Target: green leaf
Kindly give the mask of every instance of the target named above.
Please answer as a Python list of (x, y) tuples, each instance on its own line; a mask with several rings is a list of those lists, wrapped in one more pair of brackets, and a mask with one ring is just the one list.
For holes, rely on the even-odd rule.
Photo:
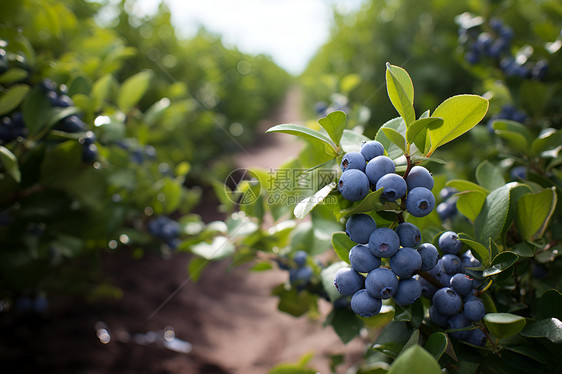
[(418, 344), (418, 343), (420, 339), (420, 332), (418, 328), (414, 329), (411, 336), (404, 346), (401, 351), (401, 353), (404, 352), (411, 347)]
[(39, 87), (35, 87), (27, 96), (23, 102), (22, 109), (25, 124), (28, 129), (28, 136), (32, 137), (36, 134), (46, 125), (49, 116), (52, 112), (51, 105), (43, 90)]
[(188, 271), (190, 275), (190, 279), (194, 282), (197, 282), (202, 272), (206, 266), (209, 262), (207, 259), (200, 257), (194, 256), (189, 262), (188, 267)]
[(413, 373), (436, 374), (441, 374), (441, 369), (436, 359), (427, 351), (419, 345), (413, 345), (405, 351), (401, 353), (391, 365), (388, 374), (409, 374)]
[(46, 123), (45, 127), (49, 129), (61, 120), (71, 115), (79, 113), (80, 109), (74, 106), (63, 108), (52, 108), (48, 114)]
[(351, 130), (344, 129), (342, 137), (340, 143), (341, 149), (345, 152), (359, 152), (362, 144), (367, 141), (371, 140), (371, 139), (363, 135)]
[(58, 145), (46, 153), (41, 165), (41, 178), (44, 183), (60, 182), (61, 177), (70, 176), (78, 170), (82, 164), (81, 157), (82, 147), (77, 141), (69, 140)]
[(405, 122), (408, 125), (415, 121), (415, 112), (413, 107), (414, 91), (413, 85), (410, 77), (404, 69), (387, 63), (386, 66), (386, 82), (388, 95), (393, 105)]
[(163, 117), (167, 110), (170, 106), (170, 99), (166, 98), (163, 98), (151, 105), (145, 112), (143, 118), (147, 125), (152, 126), (156, 125)]
[(335, 251), (339, 258), (349, 264), (349, 253), (351, 249), (357, 244), (351, 240), (348, 235), (344, 232), (338, 231), (340, 232), (334, 232), (331, 237), (332, 245)]
[(406, 152), (406, 140), (403, 135), (399, 133), (395, 130), (391, 128), (381, 128), (381, 129), (387, 138), (394, 144), (404, 153)]
[(106, 74), (97, 80), (94, 84), (92, 90), (92, 96), (95, 108), (101, 107), (104, 102), (112, 100), (114, 96), (118, 90), (118, 83), (114, 77), (110, 74)]
[(551, 187), (535, 193), (529, 193), (522, 196), (517, 203), (517, 208), (516, 223), (521, 235), (524, 240), (533, 240), (542, 237), (555, 210), (557, 203), (556, 187)]
[(124, 113), (128, 113), (130, 109), (138, 103), (148, 88), (152, 77), (152, 72), (147, 70), (138, 73), (128, 78), (121, 86), (117, 102), (119, 107)]
[(304, 199), (298, 203), (294, 210), (294, 215), (299, 219), (304, 219), (307, 215), (314, 207), (322, 202), (336, 186), (336, 182), (332, 182), (322, 188), (313, 195)]
[(529, 322), (525, 327), (520, 333), (523, 336), (533, 338), (546, 338), (552, 342), (556, 344), (562, 343), (562, 323), (559, 319), (555, 318), (548, 318)]
[[(408, 126), (406, 134), (406, 138), (409, 144), (413, 144), (419, 133), (431, 126), (435, 128), (440, 127), (444, 121), (440, 118), (435, 118), (429, 117), (431, 118), (421, 118), (415, 121)], [(423, 153), (423, 148), (419, 151)]]
[(5, 171), (9, 175), (18, 183), (21, 181), (21, 172), (20, 172), (16, 156), (8, 149), (3, 146), (0, 146), (0, 164), (3, 165)]
[(265, 133), (275, 132), (279, 132), (294, 135), (302, 138), (310, 142), (317, 143), (330, 146), (324, 149), (333, 157), (337, 156), (337, 147), (329, 137), (318, 131), (302, 126), (291, 124), (282, 124), (271, 127)]
[(476, 169), (476, 178), (479, 185), (489, 190), (494, 190), (504, 185), (505, 181), (502, 175), (502, 171), (497, 167), (492, 164), (486, 160), (482, 161)]
[(488, 265), (490, 260), (491, 255), (491, 251), (480, 243), (476, 241), (462, 237), (458, 237), (460, 241), (472, 249), (475, 256), (483, 265)]
[(441, 126), (434, 125), (429, 127), (429, 135), (431, 142), (431, 148), (427, 155), (432, 154), (437, 148), (455, 139), (471, 129), (483, 119), (488, 109), (489, 101), (477, 95), (457, 95), (446, 100), (437, 107), (431, 117), (436, 118), (442, 118), (444, 122)]
[(489, 191), (483, 187), (475, 183), (465, 180), (458, 179), (454, 179), (447, 182), (446, 186), (454, 188), (458, 190), (459, 191), (475, 191), (484, 193), (486, 196), (489, 192)]
[(523, 146), (523, 149), (515, 149), (523, 151), (527, 150), (530, 143), (534, 138), (533, 134), (529, 130), (526, 126), (518, 122), (510, 120), (504, 119), (498, 119), (493, 122), (492, 126), (496, 134), (505, 139), (513, 146), (519, 147)]
[(498, 338), (501, 339), (517, 334), (520, 331), (525, 327), (526, 322), (525, 318), (514, 314), (508, 313), (489, 313), (484, 316), (484, 321), (489, 331)]
[(394, 358), (398, 357), (401, 351), (403, 346), (400, 344), (396, 342), (385, 342), (387, 343), (373, 345), (372, 349)]
[(343, 342), (346, 343), (350, 341), (357, 336), (360, 332), (364, 325), (363, 321), (355, 314), (352, 310), (344, 308), (334, 308), (333, 310), (327, 318), (326, 323), (330, 324)]
[(381, 210), (384, 204), (381, 202), (380, 197), (383, 191), (382, 187), (381, 189), (371, 192), (362, 200), (355, 205), (350, 208), (341, 211), (340, 213), (345, 217), (347, 217), (354, 214)]
[(457, 198), (456, 205), (459, 212), (469, 219), (473, 221), (475, 220), (481, 211), (487, 196), (485, 193), (478, 191), (466, 191), (457, 194)]
[(403, 151), (397, 146), (386, 136), (382, 130), (384, 128), (390, 128), (396, 130), (400, 135), (405, 135), (407, 130), (406, 125), (404, 121), (401, 117), (397, 117), (388, 121), (380, 127), (375, 137), (375, 140), (379, 141), (384, 147), (388, 156), (393, 160), (398, 158), (403, 155)]
[(196, 244), (191, 247), (191, 252), (207, 260), (219, 260), (227, 257), (233, 254), (235, 250), (235, 247), (228, 237), (222, 236), (215, 236), (210, 243), (203, 242)]
[(342, 111), (335, 111), (330, 113), (325, 117), (317, 121), (326, 131), (335, 144), (339, 145), (341, 139), (346, 125), (347, 119), (346, 114)]
[(292, 364), (280, 364), (272, 368), (269, 372), (269, 374), (314, 374), (318, 371), (314, 369), (304, 368), (298, 365)]
[(553, 317), (558, 319), (562, 319), (562, 295), (559, 290), (553, 289), (549, 289), (543, 294), (539, 300), (539, 307), (540, 313), (542, 317)]
[(337, 271), (341, 268), (350, 266), (346, 262), (340, 261), (341, 262), (336, 262), (321, 270), (321, 274), (322, 284), (324, 289), (328, 295), (329, 299), (333, 302), (338, 299), (342, 297), (342, 296), (337, 289), (334, 284), (334, 278)]
[(0, 115), (4, 115), (10, 113), (19, 106), (26, 96), (30, 90), (30, 86), (23, 84), (19, 84), (13, 86), (4, 94), (0, 98)]
[(435, 357), (438, 361), (447, 348), (448, 342), (447, 336), (441, 332), (437, 332), (430, 335), (425, 343), (424, 348), (431, 354)]
[(24, 79), (28, 76), (28, 72), (26, 70), (19, 68), (12, 68), (0, 75), (0, 84), (7, 85), (20, 81)]
[(562, 130), (548, 129), (543, 131), (539, 137), (532, 142), (531, 147), (531, 154), (535, 156), (539, 156), (543, 152), (556, 148), (562, 144)]
[(491, 266), (483, 271), (483, 276), (486, 277), (498, 274), (508, 269), (516, 263), (519, 258), (515, 253), (508, 251), (504, 251), (495, 256), (492, 261)]
[(74, 95), (80, 94), (84, 95), (89, 96), (92, 90), (92, 83), (89, 77), (84, 74), (80, 74), (73, 78), (69, 85), (68, 90), (68, 95), (74, 97)]
[(507, 218), (510, 200), (510, 190), (519, 184), (513, 182), (505, 185), (493, 191), (487, 196), (482, 209), (475, 221), (474, 226), (474, 232), (477, 240), (481, 243), (488, 243), (490, 239), (494, 240), (499, 236), (502, 231)]

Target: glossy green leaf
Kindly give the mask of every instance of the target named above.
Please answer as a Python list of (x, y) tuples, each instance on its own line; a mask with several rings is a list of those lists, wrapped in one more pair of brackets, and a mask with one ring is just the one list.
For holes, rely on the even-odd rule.
[(478, 124), (484, 117), (488, 109), (489, 101), (477, 95), (457, 95), (446, 100), (438, 106), (432, 115), (435, 118), (442, 118), (444, 122), (439, 126), (429, 126), (429, 135), (431, 142), (431, 148), (428, 154), (432, 154), (437, 148), (457, 138)]
[(459, 212), (466, 217), (473, 221), (477, 218), (478, 215), (481, 211), (487, 196), (486, 194), (480, 191), (465, 191), (457, 194), (457, 198), (456, 205)]
[(491, 192), (486, 198), (481, 211), (477, 217), (474, 224), (474, 232), (477, 240), (481, 243), (488, 243), (490, 239), (495, 240), (503, 230), (507, 218), (510, 202), (510, 190), (518, 185), (516, 183), (509, 183)]
[(404, 69), (387, 63), (386, 66), (386, 82), (388, 95), (392, 104), (406, 123), (408, 125), (415, 121), (415, 112), (413, 107), (414, 91), (413, 85), (410, 77)]
[(497, 134), (501, 136), (502, 133), (515, 133), (521, 136), (520, 141), (527, 146), (530, 144), (534, 137), (530, 130), (526, 126), (519, 122), (514, 121), (505, 119), (497, 119), (492, 123), (492, 127)]
[(340, 141), (340, 146), (344, 152), (359, 152), (362, 143), (371, 140), (371, 139), (363, 135), (351, 130), (344, 129), (343, 134)]
[(343, 261), (339, 261), (341, 262), (336, 262), (321, 270), (321, 278), (323, 287), (327, 294), (329, 298), (332, 302), (342, 297), (337, 289), (334, 284), (334, 278), (336, 273), (340, 268), (349, 266), (349, 264)]
[(210, 243), (207, 242), (203, 242), (196, 244), (191, 247), (191, 252), (207, 260), (217, 260), (225, 258), (233, 254), (235, 250), (235, 246), (228, 237), (224, 236), (215, 236)]
[(489, 190), (494, 190), (504, 185), (505, 181), (502, 175), (502, 171), (497, 167), (486, 160), (482, 161), (476, 169), (476, 179), (479, 185)]
[(115, 78), (111, 74), (107, 74), (95, 81), (92, 87), (92, 96), (95, 108), (97, 108), (103, 105), (107, 101), (111, 101), (115, 96), (119, 88), (119, 84)]
[(484, 321), (489, 331), (495, 336), (500, 339), (515, 335), (525, 327), (526, 322), (525, 318), (518, 315), (513, 314), (509, 313), (489, 313), (484, 316)]
[(434, 356), (419, 345), (413, 345), (405, 351), (401, 353), (391, 365), (388, 374), (409, 374), (413, 373), (436, 374), (441, 374), (441, 368)]
[(390, 128), (396, 130), (400, 134), (405, 135), (407, 130), (406, 125), (404, 121), (401, 117), (397, 117), (388, 121), (384, 124), (379, 129), (375, 137), (375, 140), (379, 141), (384, 147), (388, 156), (393, 160), (398, 158), (404, 154), (401, 148), (396, 145), (386, 136), (382, 130), (384, 128)]
[(483, 265), (489, 265), (491, 256), (490, 249), (485, 247), (485, 246), (478, 242), (470, 239), (465, 238), (462, 236), (460, 236), (459, 239), (461, 242), (470, 247), (473, 254)]
[(74, 106), (63, 108), (51, 108), (48, 114), (46, 126), (44, 127), (49, 128), (53, 127), (56, 123), (65, 118), (71, 115), (78, 114), (80, 111), (80, 109)]
[(443, 120), (440, 118), (435, 118), (432, 117), (428, 118), (421, 118), (415, 121), (408, 126), (406, 133), (406, 139), (409, 144), (413, 144), (416, 138), (422, 131), (427, 129), (430, 125), (435, 129), (443, 124)]
[(475, 183), (465, 180), (458, 179), (454, 179), (447, 182), (446, 186), (454, 188), (458, 190), (459, 191), (475, 191), (484, 193), (486, 196), (489, 192), (489, 191), (483, 187)]
[(417, 328), (413, 330), (412, 334), (409, 339), (404, 346), (401, 351), (402, 352), (406, 351), (408, 349), (413, 346), (418, 344), (420, 339), (420, 332)]
[(80, 94), (88, 96), (92, 90), (92, 83), (90, 79), (87, 75), (77, 75), (70, 83), (68, 89), (68, 95), (74, 97), (74, 95)]
[(307, 368), (305, 368), (298, 365), (290, 364), (281, 364), (277, 365), (268, 372), (268, 374), (316, 374), (318, 370)]
[(23, 102), (22, 107), (22, 112), (25, 124), (28, 129), (28, 136), (32, 137), (40, 131), (46, 124), (48, 122), (49, 116), (53, 114), (54, 109), (52, 109), (51, 105), (44, 91), (39, 87), (35, 87), (27, 96)]
[(363, 321), (351, 310), (346, 308), (335, 308), (326, 319), (326, 323), (332, 326), (342, 341), (342, 342), (347, 343), (357, 336), (358, 336), (364, 325)]
[(333, 111), (325, 117), (317, 121), (326, 131), (335, 144), (338, 145), (342, 137), (344, 129), (345, 129), (347, 120), (346, 114), (342, 111)]
[(149, 126), (153, 126), (159, 123), (159, 121), (163, 118), (166, 111), (170, 106), (171, 101), (167, 98), (163, 98), (153, 104), (145, 111), (144, 116), (144, 120)]
[(381, 128), (381, 130), (390, 141), (394, 144), (404, 153), (406, 152), (406, 140), (402, 134), (391, 128)]
[(545, 318), (550, 317), (556, 318), (562, 321), (562, 295), (560, 291), (556, 289), (549, 289), (540, 297), (539, 302), (539, 309), (541, 316)]
[(384, 204), (381, 202), (380, 198), (383, 190), (381, 189), (371, 192), (362, 200), (352, 207), (347, 209), (340, 212), (344, 217), (347, 217), (354, 214), (381, 210)]
[(330, 156), (337, 156), (337, 148), (331, 139), (322, 133), (318, 131), (302, 126), (291, 124), (281, 124), (272, 127), (267, 130), (266, 133), (275, 132), (279, 132), (294, 135), (302, 138), (310, 142), (319, 143), (331, 146), (326, 149), (330, 151)]
[(551, 187), (535, 193), (529, 193), (522, 196), (517, 203), (517, 208), (516, 223), (523, 239), (531, 241), (543, 235), (553, 214), (557, 204), (557, 196), (555, 187)]
[(516, 263), (519, 258), (515, 253), (508, 251), (504, 251), (495, 256), (492, 261), (491, 266), (483, 271), (483, 276), (487, 277), (489, 276), (496, 275), (508, 269)]
[(425, 343), (424, 347), (435, 359), (439, 360), (442, 355), (445, 351), (448, 344), (448, 340), (447, 335), (441, 332), (437, 332), (430, 335)]
[(552, 342), (556, 344), (562, 344), (562, 323), (559, 319), (555, 318), (546, 318), (543, 319), (532, 321), (526, 325), (524, 329), (520, 333), (522, 336), (534, 338), (546, 338)]
[(294, 210), (294, 215), (299, 219), (304, 219), (313, 208), (324, 200), (336, 186), (336, 182), (332, 182), (322, 188), (313, 195), (304, 199), (298, 203)]
[(531, 154), (537, 156), (546, 151), (556, 148), (562, 144), (562, 130), (548, 129), (535, 139), (531, 145)]
[(0, 98), (0, 115), (4, 115), (10, 113), (20, 105), (30, 90), (30, 86), (23, 84), (18, 84), (13, 86), (4, 93)]
[(11, 68), (0, 75), (0, 84), (7, 85), (9, 85), (15, 83), (24, 79), (27, 78), (28, 74), (29, 73), (25, 70), (20, 68)]
[(401, 344), (394, 342), (385, 342), (387, 343), (373, 345), (372, 349), (376, 351), (380, 352), (390, 357), (395, 358), (399, 355), (401, 351), (403, 346)]
[(201, 257), (195, 256), (189, 261), (188, 267), (188, 271), (190, 276), (190, 278), (193, 282), (197, 282), (202, 272), (209, 262), (210, 261), (206, 259)]
[(130, 77), (124, 81), (120, 88), (117, 102), (119, 107), (124, 113), (128, 113), (130, 109), (136, 105), (144, 95), (149, 86), (152, 75), (152, 71), (142, 71)]
[(82, 147), (77, 141), (69, 140), (58, 145), (47, 152), (41, 164), (41, 178), (43, 183), (60, 182), (60, 178), (72, 175), (80, 168), (82, 164), (81, 157)]
[(0, 165), (2, 165), (7, 174), (11, 176), (18, 184), (21, 180), (21, 173), (18, 164), (16, 156), (8, 149), (3, 146), (0, 146)]
[(341, 231), (332, 233), (331, 242), (332, 240), (332, 245), (336, 253), (340, 259), (348, 263), (349, 263), (349, 253), (351, 249), (357, 244), (352, 241), (346, 233)]

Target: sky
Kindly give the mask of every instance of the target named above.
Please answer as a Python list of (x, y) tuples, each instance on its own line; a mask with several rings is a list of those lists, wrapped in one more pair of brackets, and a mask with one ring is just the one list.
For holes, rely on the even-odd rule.
[[(253, 54), (263, 53), (270, 55), (276, 63), (291, 73), (297, 75), (303, 71), (311, 57), (328, 40), (332, 18), (332, 6), (336, 6), (339, 12), (351, 11), (358, 8), (363, 0), (164, 0), (171, 10), (173, 23), (180, 35), (188, 37), (196, 32), (201, 25), (213, 33), (221, 34), (223, 42), (228, 46), (234, 46), (244, 53)], [(153, 13), (157, 8), (161, 0), (138, 0), (134, 12), (140, 15)]]

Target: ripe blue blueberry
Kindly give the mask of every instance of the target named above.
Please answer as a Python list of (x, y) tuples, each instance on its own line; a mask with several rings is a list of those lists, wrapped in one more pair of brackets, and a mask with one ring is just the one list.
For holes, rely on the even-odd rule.
[(406, 306), (410, 305), (417, 300), (420, 296), (422, 292), (422, 287), (416, 279), (412, 278), (399, 279), (398, 288), (396, 292), (393, 296), (394, 301), (403, 306)]
[(382, 302), (381, 299), (375, 298), (370, 295), (365, 289), (361, 289), (354, 294), (351, 299), (351, 307), (354, 312), (360, 316), (365, 317), (371, 317), (376, 315), (379, 313), (382, 306)]
[(478, 268), (481, 266), (481, 262), (473, 256), (470, 250), (464, 253), (461, 257), (461, 271), (464, 271), (465, 268)]
[(468, 343), (477, 346), (484, 347), (487, 339), (486, 336), (482, 330), (478, 329), (474, 329), (472, 330), (468, 330), (467, 333), (468, 333), (464, 340)]
[(420, 243), (421, 239), (421, 233), (419, 229), (414, 224), (407, 222), (403, 222), (398, 225), (395, 231), (399, 237), (401, 246), (406, 247), (417, 248)]
[(422, 260), (422, 264), (420, 268), (421, 271), (428, 271), (432, 269), (436, 266), (438, 260), (439, 254), (435, 246), (430, 243), (422, 243), (417, 249), (420, 254)]
[(375, 140), (371, 141), (368, 141), (362, 144), (361, 149), (360, 147), (360, 152), (364, 157), (367, 162), (374, 158), (378, 156), (384, 155), (384, 146), (379, 142)]
[(381, 259), (373, 255), (369, 249), (366, 245), (359, 244), (351, 248), (349, 255), (349, 260), (352, 268), (358, 272), (367, 273), (381, 266)]
[(391, 173), (395, 173), (395, 165), (393, 160), (386, 156), (383, 155), (375, 157), (368, 162), (365, 169), (365, 173), (367, 176), (371, 184), (375, 186), (380, 178), (385, 175)]
[(363, 172), (365, 171), (366, 163), (365, 159), (361, 153), (357, 152), (347, 152), (343, 157), (341, 163), (341, 168), (342, 172), (351, 169), (357, 169)]
[(483, 302), (477, 298), (475, 298), (468, 301), (464, 304), (464, 314), (467, 319), (471, 321), (480, 321), (484, 318), (485, 312), (485, 308)]
[(359, 201), (366, 197), (370, 190), (369, 180), (366, 175), (366, 174), (359, 170), (355, 169), (349, 169), (342, 173), (338, 185), (338, 189), (344, 198), (349, 201)]
[(446, 254), (442, 256), (441, 260), (446, 273), (449, 275), (454, 275), (460, 272), (461, 270), (461, 261), (459, 257), (455, 255), (451, 254)]
[(369, 248), (373, 254), (377, 257), (382, 258), (388, 258), (393, 256), (397, 252), (400, 247), (400, 241), (398, 236), (395, 231), (389, 228), (384, 227), (378, 228), (371, 234), (369, 241)]
[(429, 313), (431, 321), (437, 325), (443, 327), (447, 325), (448, 320), (448, 316), (439, 312), (435, 306), (436, 305), (431, 305), (429, 309)]
[(307, 256), (308, 258), (308, 253), (302, 250), (297, 250), (299, 251), (296, 251), (293, 257), (294, 260), (298, 267), (302, 267), (306, 264)]
[(427, 298), (432, 299), (433, 296), (437, 290), (435, 286), (425, 279), (421, 277), (419, 279), (418, 277), (418, 282), (422, 288), (422, 295)]
[(459, 312), (462, 306), (462, 299), (452, 288), (448, 287), (443, 287), (436, 292), (433, 297), (433, 304), (441, 314), (451, 316)]
[(357, 243), (364, 244), (368, 243), (371, 234), (376, 230), (377, 226), (375, 220), (370, 216), (366, 214), (357, 214), (350, 216), (346, 223), (346, 232), (350, 239)]
[(413, 276), (415, 272), (419, 270), (421, 266), (422, 262), (421, 257), (417, 250), (409, 247), (403, 247), (396, 252), (396, 254), (391, 257), (389, 261), (389, 265), (394, 273), (401, 278), (408, 278)]
[(434, 186), (434, 182), (433, 178), (431, 174), (425, 167), (421, 166), (415, 166), (411, 168), (411, 170), (406, 178), (407, 186), (408, 190), (411, 190), (416, 187), (424, 187), (428, 189), (428, 190), (432, 190), (433, 186)]
[(379, 178), (376, 184), (376, 190), (383, 188), (382, 196), (385, 200), (390, 201), (394, 201), (406, 195), (407, 189), (406, 181), (399, 175), (394, 173), (384, 174), (381, 178)]
[(344, 296), (352, 296), (354, 293), (363, 288), (364, 282), (363, 276), (358, 273), (350, 267), (345, 267), (338, 270), (335, 275), (334, 280), (334, 284), (339, 292)]
[(473, 283), (471, 277), (465, 274), (461, 273), (457, 273), (451, 278), (450, 283), (451, 287), (461, 296), (468, 295), (473, 289)]
[(456, 202), (456, 198), (453, 197), (437, 205), (436, 210), (437, 213), (442, 221), (446, 220), (446, 219), (454, 217), (457, 212)]
[(310, 280), (312, 278), (313, 272), (312, 268), (309, 266), (305, 266), (297, 268), (293, 268), (289, 270), (289, 280), (291, 284), (298, 285), (306, 285)]
[(98, 153), (97, 145), (93, 144), (83, 144), (82, 149), (82, 156), (81, 158), (83, 162), (87, 163), (91, 163), (95, 161), (97, 157)]
[(423, 217), (428, 215), (432, 211), (435, 206), (435, 199), (431, 191), (424, 187), (416, 187), (409, 191), (406, 200), (406, 208), (408, 212), (412, 215), (416, 217)]
[(383, 299), (387, 299), (391, 297), (396, 293), (398, 286), (399, 281), (397, 277), (393, 271), (387, 268), (381, 267), (375, 269), (368, 273), (365, 282), (365, 288), (369, 294), (373, 297)]
[(439, 238), (438, 243), (439, 247), (443, 253), (458, 254), (462, 248), (463, 244), (459, 239), (457, 233), (450, 231), (445, 231)]
[[(470, 325), (470, 321), (461, 313), (449, 317), (446, 327), (449, 329), (462, 329), (467, 327)], [(468, 336), (468, 330), (463, 330), (459, 331), (453, 331), (449, 333), (452, 337), (461, 340), (465, 340)]]

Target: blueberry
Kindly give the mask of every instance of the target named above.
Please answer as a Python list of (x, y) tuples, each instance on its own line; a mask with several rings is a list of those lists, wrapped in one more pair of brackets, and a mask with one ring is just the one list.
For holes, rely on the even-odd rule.
[(421, 266), (422, 261), (421, 256), (418, 251), (412, 248), (408, 247), (403, 247), (396, 252), (396, 254), (391, 257), (389, 261), (389, 265), (394, 273), (401, 278), (408, 278), (413, 276), (415, 272), (419, 270)]
[(306, 264), (307, 256), (308, 258), (308, 253), (302, 250), (297, 250), (299, 251), (296, 251), (293, 257), (293, 258), (295, 262), (299, 268), (304, 266)]
[(84, 131), (87, 125), (76, 115), (71, 115), (58, 122), (54, 129), (69, 133), (73, 133), (77, 132)]
[(325, 102), (321, 101), (319, 103), (318, 101), (315, 105), (314, 104), (315, 112), (319, 114), (324, 114), (327, 109), (328, 109), (328, 105)]
[(477, 46), (477, 47), (482, 53), (487, 54), (488, 54), (490, 48), (493, 42), (493, 39), (489, 33), (483, 32), (478, 37), (476, 42)]
[(539, 80), (543, 80), (545, 77), (548, 70), (548, 64), (547, 62), (543, 60), (539, 60), (533, 67), (531, 71), (531, 77), (534, 79)]
[(361, 153), (357, 152), (347, 152), (343, 157), (341, 163), (341, 168), (342, 172), (351, 169), (357, 169), (363, 172), (365, 171), (366, 163), (365, 159)]
[(459, 239), (457, 233), (450, 231), (446, 231), (439, 237), (438, 244), (440, 249), (443, 253), (458, 254), (462, 248), (463, 244)]
[(421, 166), (414, 166), (410, 171), (406, 178), (407, 186), (408, 190), (411, 190), (416, 187), (424, 187), (428, 189), (428, 190), (432, 190), (433, 186), (434, 186), (434, 182), (433, 178), (431, 174), (425, 167)]
[(65, 95), (59, 95), (53, 103), (52, 101), (53, 106), (57, 107), (61, 107), (63, 108), (68, 107), (74, 105), (73, 101), (69, 96)]
[(420, 254), (422, 262), (420, 269), (422, 271), (429, 271), (435, 267), (438, 261), (439, 254), (435, 246), (430, 243), (423, 243), (416, 249)]
[(483, 302), (476, 298), (465, 302), (464, 307), (464, 314), (467, 319), (471, 321), (479, 321), (483, 319), (485, 315), (485, 308)]
[(385, 175), (391, 173), (395, 173), (395, 165), (393, 161), (389, 157), (381, 155), (375, 157), (368, 162), (365, 169), (365, 174), (367, 175), (368, 179), (373, 186), (375, 186), (380, 178)]
[(351, 299), (351, 307), (353, 311), (357, 314), (362, 317), (371, 317), (376, 315), (379, 313), (382, 306), (382, 302), (381, 299), (375, 298), (370, 295), (365, 289), (361, 289), (354, 294)]
[(422, 187), (415, 187), (408, 193), (406, 201), (406, 208), (408, 212), (412, 215), (416, 217), (423, 217), (428, 215), (432, 211), (435, 206), (435, 199), (431, 191), (426, 188)]
[(338, 185), (338, 189), (344, 198), (349, 201), (359, 201), (366, 197), (370, 190), (369, 180), (365, 174), (359, 170), (355, 169), (349, 169), (342, 173)]
[(437, 325), (443, 327), (447, 325), (448, 320), (448, 316), (439, 312), (435, 306), (436, 305), (431, 305), (429, 309), (429, 313), (431, 321)]
[(399, 280), (398, 288), (396, 292), (393, 296), (394, 301), (403, 306), (407, 306), (412, 304), (414, 302), (419, 298), (422, 292), (422, 287), (416, 279), (412, 278), (407, 278)]
[(479, 260), (474, 257), (470, 251), (465, 252), (461, 257), (461, 269), (463, 272), (465, 268), (477, 268), (481, 266), (481, 264)]
[(455, 216), (457, 212), (456, 202), (456, 198), (453, 197), (437, 205), (436, 210), (437, 213), (442, 221), (451, 218)]
[(390, 228), (383, 227), (381, 228), (377, 228), (371, 235), (369, 241), (369, 248), (372, 253), (377, 257), (382, 258), (388, 258), (393, 256), (397, 252), (400, 247), (400, 241), (398, 235)]
[(531, 274), (533, 278), (538, 279), (542, 279), (547, 277), (548, 275), (548, 270), (544, 265), (540, 264), (534, 264), (532, 268)]
[(367, 273), (381, 266), (381, 259), (373, 255), (367, 246), (359, 244), (351, 248), (349, 255), (349, 260), (352, 268), (358, 272)]
[(418, 282), (422, 288), (422, 295), (427, 298), (431, 299), (437, 290), (435, 286), (425, 279), (421, 277), (419, 279), (418, 277)]
[(356, 271), (350, 267), (345, 267), (338, 270), (335, 275), (334, 280), (334, 284), (337, 289), (341, 295), (346, 296), (350, 296), (354, 294), (358, 291), (363, 288), (364, 282), (364, 277)]
[(479, 329), (472, 329), (474, 330), (469, 330), (467, 331), (467, 335), (464, 340), (468, 343), (477, 346), (484, 347), (486, 343), (487, 338), (483, 331)]
[(96, 139), (96, 135), (91, 131), (87, 131), (84, 135), (84, 136), (79, 139), (79, 143), (87, 145), (95, 143)]
[(399, 224), (395, 230), (398, 236), (400, 241), (400, 245), (404, 247), (409, 247), (416, 248), (420, 244), (421, 238), (421, 233), (419, 229), (413, 223), (404, 222)]
[(448, 275), (453, 275), (459, 273), (461, 270), (461, 260), (458, 256), (451, 254), (446, 254), (442, 256), (441, 261), (443, 262), (443, 266), (445, 271)]
[(516, 166), (511, 169), (510, 174), (511, 179), (516, 180), (523, 180), (527, 178), (527, 170), (526, 166), (519, 165), (521, 166)]
[(363, 143), (360, 149), (360, 153), (362, 154), (364, 158), (367, 162), (378, 156), (380, 156), (384, 155), (384, 146), (379, 142), (375, 140), (371, 141), (368, 141)]
[(466, 274), (460, 273), (456, 273), (458, 274), (453, 275), (450, 281), (451, 286), (460, 296), (464, 296), (469, 294), (473, 289), (473, 285), (472, 278)]
[(437, 291), (434, 295), (432, 300), (434, 305), (440, 313), (446, 315), (451, 316), (459, 312), (462, 306), (462, 299), (452, 288), (448, 287), (443, 287)]
[(452, 196), (456, 193), (459, 192), (454, 188), (450, 187), (446, 187), (442, 189), (441, 190), (439, 194), (442, 201), (448, 200), (447, 199)]
[(365, 282), (365, 287), (368, 293), (373, 297), (383, 299), (387, 299), (393, 296), (397, 290), (399, 281), (395, 273), (389, 268), (380, 267), (375, 269), (368, 273)]
[(349, 237), (356, 243), (365, 244), (369, 242), (370, 235), (376, 230), (377, 226), (374, 219), (370, 216), (366, 214), (355, 214), (350, 217), (346, 222), (346, 232)]
[(312, 277), (313, 273), (312, 267), (308, 266), (304, 266), (294, 269), (290, 269), (289, 274), (289, 280), (291, 284), (298, 285), (304, 285), (309, 282)]
[[(467, 327), (470, 325), (470, 321), (461, 313), (449, 317), (447, 323), (446, 327), (449, 329), (462, 329)], [(452, 337), (461, 340), (465, 340), (468, 336), (468, 330), (461, 331), (453, 331), (449, 333)]]
[(407, 190), (407, 186), (406, 182), (400, 175), (392, 173), (383, 175), (377, 182), (376, 185), (376, 190), (383, 188), (382, 197), (387, 201), (394, 201), (402, 197), (406, 194)]
[(86, 163), (91, 163), (95, 161), (97, 157), (98, 151), (97, 146), (94, 144), (84, 144), (82, 147), (82, 161)]

